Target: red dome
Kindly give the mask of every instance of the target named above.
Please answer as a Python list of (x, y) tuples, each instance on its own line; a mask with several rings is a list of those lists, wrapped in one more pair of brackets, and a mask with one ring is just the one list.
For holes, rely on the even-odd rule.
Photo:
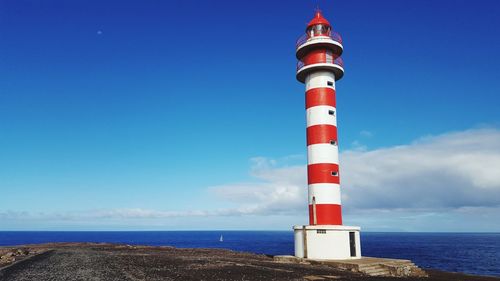
[(308, 28), (315, 25), (322, 24), (331, 27), (330, 23), (324, 18), (320, 10), (317, 10), (314, 17), (309, 23), (307, 26), (307, 28)]

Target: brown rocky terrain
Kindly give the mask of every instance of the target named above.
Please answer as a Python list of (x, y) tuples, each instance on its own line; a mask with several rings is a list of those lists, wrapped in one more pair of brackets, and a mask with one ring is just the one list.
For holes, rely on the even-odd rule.
[(0, 248), (0, 268), (1, 268), (14, 262), (23, 260), (30, 257), (38, 254), (41, 253), (42, 249), (34, 248), (21, 247), (19, 248)]
[[(336, 269), (326, 265), (316, 264), (300, 264), (278, 263), (268, 256), (217, 249), (181, 249), (170, 247), (159, 247), (82, 243), (60, 243), (54, 244), (30, 245), (12, 248), (4, 247), (0, 249), (0, 280), (103, 280), (402, 280), (398, 278), (368, 277), (360, 274)], [(407, 278), (403, 280), (468, 280), (472, 281), (487, 280), (500, 280), (500, 278), (473, 276), (431, 270), (427, 270), (429, 278)]]

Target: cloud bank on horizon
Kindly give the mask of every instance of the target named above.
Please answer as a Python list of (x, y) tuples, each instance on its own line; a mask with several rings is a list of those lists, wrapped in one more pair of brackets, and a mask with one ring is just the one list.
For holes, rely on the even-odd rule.
[[(427, 231), (445, 229), (460, 231), (500, 231), (500, 226), (494, 221), (500, 214), (500, 129), (484, 128), (424, 137), (406, 145), (369, 150), (365, 149), (347, 150), (341, 153), (341, 179), (344, 220), (349, 224), (359, 225), (369, 230), (388, 230)], [(142, 208), (76, 211), (62, 214), (32, 213), (17, 211), (0, 211), (0, 221), (11, 220), (44, 220), (74, 222), (83, 221), (126, 221), (133, 225), (135, 221), (166, 221), (177, 218), (208, 219), (222, 217), (228, 221), (244, 217), (283, 217), (275, 226), (285, 230), (293, 224), (305, 223), (307, 208), (306, 165), (289, 165), (292, 156), (281, 159), (258, 157), (251, 159), (250, 173), (256, 181), (231, 183), (206, 188), (214, 200), (220, 200), (222, 208), (214, 210), (161, 211)]]
[[(469, 220), (477, 219), (476, 223), (485, 223), (476, 229), (472, 228), (468, 231), (500, 230), (494, 220), (500, 214), (500, 129), (473, 129), (464, 131), (424, 137), (406, 145), (370, 150), (360, 149), (348, 150), (341, 153), (341, 180), (343, 207), (347, 219), (374, 229), (399, 229), (416, 230), (431, 230), (435, 223), (452, 227), (454, 223), (465, 225), (460, 220), (465, 219)], [(212, 188), (212, 190), (227, 200), (237, 201), (246, 206), (251, 206), (256, 214), (276, 214), (303, 213), (306, 209), (304, 199), (306, 195), (305, 166), (279, 167), (275, 160), (263, 158), (255, 158), (252, 174), (263, 182), (256, 184), (230, 184)], [(403, 226), (410, 219), (417, 229), (408, 229)], [(462, 232), (468, 228), (455, 227)], [(427, 228), (425, 220), (430, 220)], [(381, 226), (384, 221), (387, 225)]]

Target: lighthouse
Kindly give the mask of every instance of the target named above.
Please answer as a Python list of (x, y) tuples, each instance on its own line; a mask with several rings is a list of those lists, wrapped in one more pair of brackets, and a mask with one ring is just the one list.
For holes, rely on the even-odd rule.
[(332, 30), (331, 24), (323, 16), (321, 11), (317, 10), (313, 18), (306, 27), (305, 34), (298, 39), (296, 46), (297, 67), (296, 76), (298, 81), (305, 84), (305, 101), (307, 129), (307, 164), (309, 225), (294, 226), (295, 257), (324, 260), (361, 259), (360, 234), (360, 227), (343, 226), (342, 215), (341, 193), (337, 125), (336, 82), (344, 76), (344, 65), (341, 57), (343, 50), (342, 40), (340, 35)]

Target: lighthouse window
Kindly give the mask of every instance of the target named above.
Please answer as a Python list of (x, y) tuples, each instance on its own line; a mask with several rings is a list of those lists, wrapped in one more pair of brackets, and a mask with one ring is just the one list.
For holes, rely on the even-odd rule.
[(338, 176), (338, 171), (332, 171), (331, 174), (333, 176)]
[(317, 234), (326, 234), (326, 230), (324, 229), (318, 229), (317, 232)]
[(330, 143), (332, 145), (337, 145), (337, 142), (335, 140), (331, 140)]
[(333, 82), (331, 81), (327, 81), (327, 85), (329, 86), (333, 86)]
[(324, 25), (318, 24), (313, 27), (314, 29), (314, 34), (315, 36), (322, 35), (326, 35), (330, 32), (329, 27), (328, 27)]
[(329, 115), (335, 116), (333, 115), (335, 115), (335, 111), (334, 110), (330, 110), (328, 111)]

